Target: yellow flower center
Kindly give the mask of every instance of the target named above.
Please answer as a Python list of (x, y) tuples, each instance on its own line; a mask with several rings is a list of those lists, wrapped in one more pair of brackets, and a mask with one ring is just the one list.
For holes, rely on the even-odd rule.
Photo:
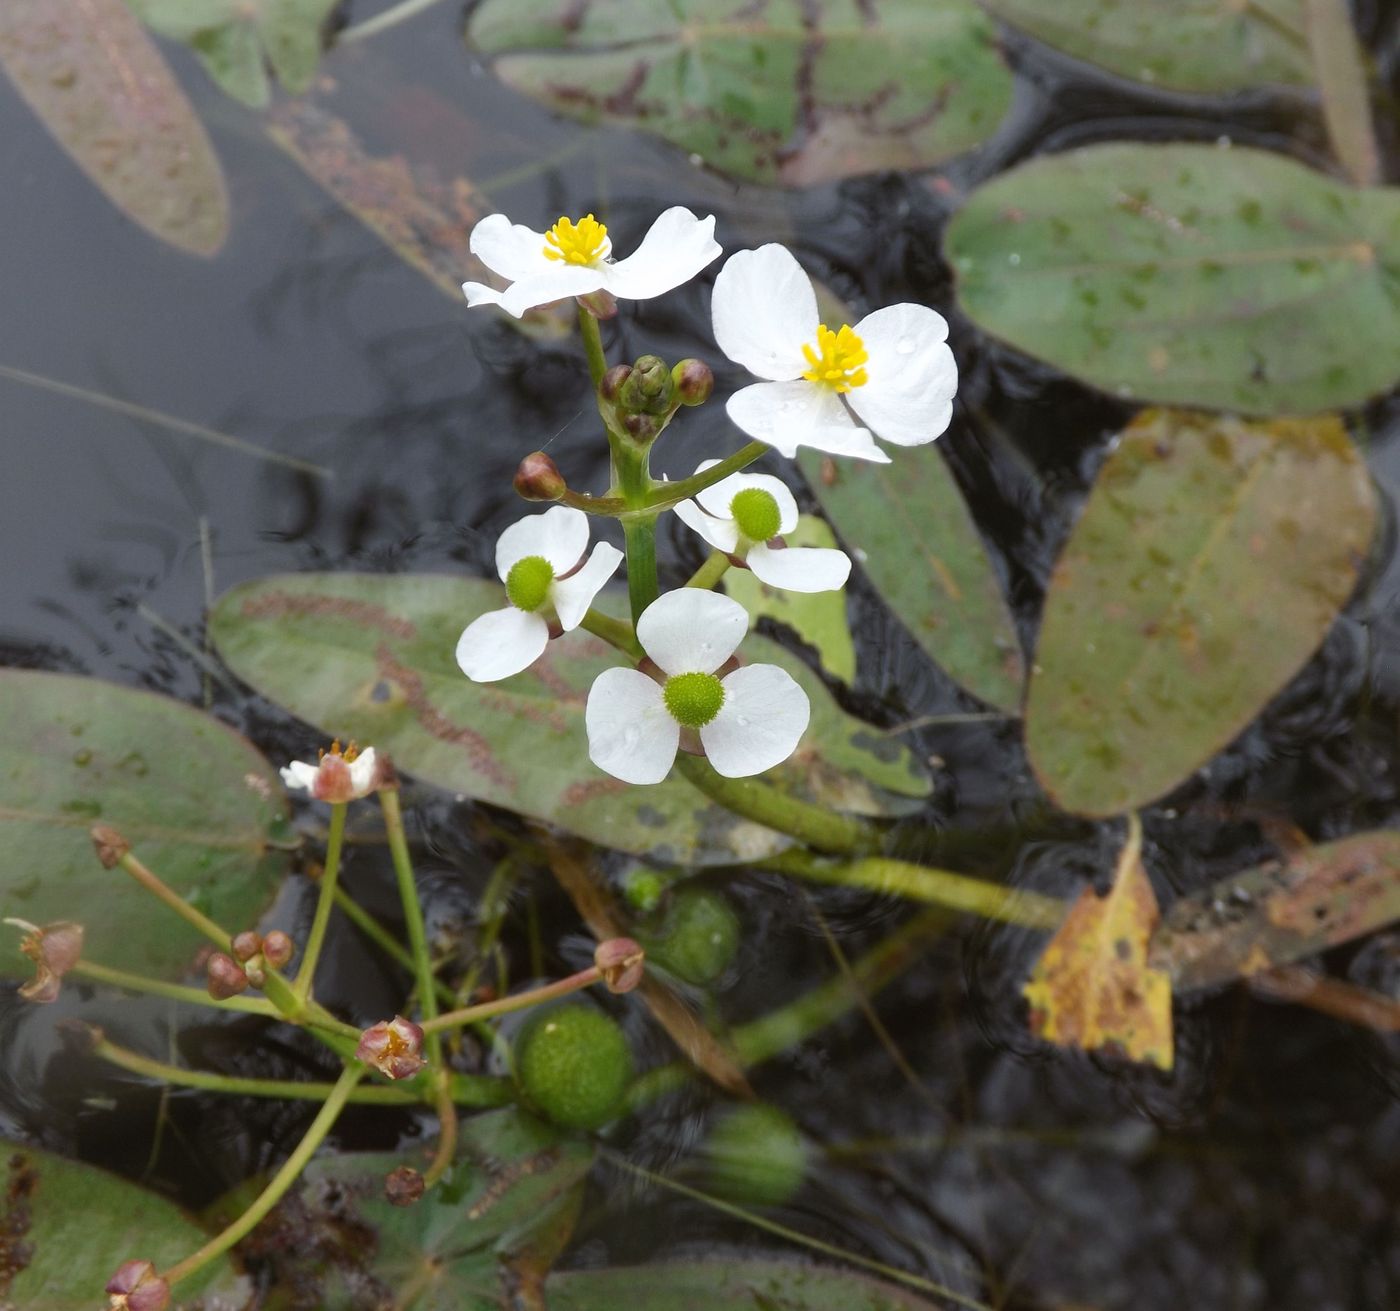
[(868, 376), (864, 367), (869, 357), (861, 339), (848, 324), (834, 332), (824, 325), (819, 325), (816, 346), (805, 344), (802, 349), (810, 368), (801, 376), (805, 379), (826, 386), (839, 393), (845, 393), (868, 382)]
[(329, 753), (324, 749), (318, 750), (318, 760), (324, 760), (328, 755), (340, 757), (346, 764), (353, 763), (359, 756), (360, 750), (356, 742), (352, 740), (343, 750), (338, 738), (333, 740)]
[(594, 264), (606, 251), (607, 229), (590, 213), (575, 225), (569, 217), (562, 217), (546, 234), (546, 245), (543, 252), (546, 258), (574, 265), (587, 266)]

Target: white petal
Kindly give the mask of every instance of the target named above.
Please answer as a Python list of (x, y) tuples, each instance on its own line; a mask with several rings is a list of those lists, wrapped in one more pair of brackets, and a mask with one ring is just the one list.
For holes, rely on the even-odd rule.
[(291, 761), (288, 766), (281, 768), (280, 773), (285, 785), (290, 788), (312, 791), (318, 774), (318, 766), (303, 761)]
[(885, 307), (867, 316), (854, 326), (869, 355), (867, 383), (846, 393), (847, 402), (878, 437), (900, 445), (920, 445), (934, 440), (948, 427), (958, 380), (956, 361), (946, 343), (947, 325), (941, 315), (927, 307), (906, 303)]
[(550, 596), (561, 625), (566, 632), (577, 627), (597, 594), (612, 576), (624, 557), (622, 552), (609, 543), (600, 542), (595, 545), (587, 562), (576, 572), (566, 579), (557, 579), (550, 586)]
[(796, 592), (809, 593), (837, 590), (846, 584), (852, 563), (844, 552), (833, 548), (812, 548), (798, 547), (775, 550), (762, 543), (751, 548), (746, 557), (746, 563), (757, 578), (770, 586)]
[(734, 552), (738, 546), (739, 532), (733, 521), (726, 518), (717, 518), (705, 512), (693, 500), (681, 501), (673, 507), (677, 517), (713, 547), (728, 554)]
[(496, 565), (501, 581), (506, 580), (513, 565), (522, 559), (538, 555), (548, 561), (556, 574), (567, 573), (578, 565), (588, 547), (589, 529), (587, 513), (565, 506), (554, 506), (540, 514), (531, 514), (506, 528), (498, 540), (496, 550)]
[(356, 795), (363, 796), (368, 794), (374, 781), (376, 772), (376, 754), (374, 748), (370, 747), (361, 752), (349, 765), (350, 784)]
[(504, 214), (490, 214), (477, 223), (470, 236), (469, 248), (491, 271), (513, 283), (543, 271), (555, 263), (545, 257), (546, 235), (519, 224), (513, 224)]
[(614, 668), (601, 673), (590, 687), (585, 710), (585, 723), (589, 745), (589, 756), (595, 765), (625, 782), (636, 784), (660, 783), (670, 771), (678, 747), (680, 726), (666, 710), (661, 687), (649, 677), (634, 669)]
[(509, 607), (481, 615), (464, 630), (456, 646), (456, 661), (467, 677), (477, 682), (494, 682), (518, 673), (529, 667), (544, 652), (549, 636), (548, 624), (540, 615)]
[(636, 631), (638, 640), (650, 658), (668, 675), (686, 672), (713, 672), (733, 654), (748, 630), (748, 615), (741, 604), (724, 595), (697, 588), (683, 588), (665, 593), (650, 604), (639, 618)]
[(696, 499), (711, 515), (731, 517), (730, 505), (739, 492), (751, 488), (767, 492), (777, 503), (780, 519), (778, 535), (792, 531), (797, 525), (799, 514), (796, 501), (790, 489), (779, 479), (771, 475), (740, 473), (731, 475), (696, 495)]
[(866, 429), (859, 427), (834, 391), (804, 380), (752, 384), (731, 396), (725, 406), (730, 418), (748, 434), (770, 445), (789, 458), (794, 458), (799, 446), (881, 462), (890, 462)]
[(601, 268), (550, 261), (547, 269), (513, 283), (499, 298), (500, 307), (519, 319), (530, 308), (548, 304), (571, 297), (586, 295), (603, 288), (606, 276)]
[(606, 289), (619, 298), (638, 300), (658, 296), (690, 280), (723, 252), (713, 237), (715, 221), (713, 215), (700, 220), (688, 209), (677, 206), (664, 211), (655, 221), (633, 254), (603, 269)]
[(815, 343), (819, 321), (817, 301), (810, 279), (787, 248), (774, 243), (730, 256), (717, 277), (712, 296), (713, 331), (719, 348), (731, 359), (765, 380), (788, 380), (798, 378), (808, 366), (801, 347)]
[(805, 692), (787, 672), (775, 665), (760, 664), (742, 667), (721, 680), (726, 697), (717, 717), (698, 731), (707, 756), (717, 773), (727, 777), (744, 777), (763, 772), (787, 759), (795, 750), (810, 719), (810, 704)]

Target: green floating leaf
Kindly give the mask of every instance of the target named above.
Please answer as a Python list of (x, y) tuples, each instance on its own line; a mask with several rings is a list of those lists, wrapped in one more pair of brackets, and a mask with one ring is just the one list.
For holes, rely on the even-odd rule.
[[(132, 844), (137, 855), (188, 901), (234, 931), (253, 925), (273, 894), (289, 858), (267, 846), (268, 833), (286, 814), (281, 780), (249, 743), (217, 721), (174, 700), (93, 679), (29, 671), (0, 670), (0, 724), (4, 722), (11, 763), (0, 775), (0, 837), (7, 857), (0, 867), (0, 901), (7, 914), (37, 923), (78, 918), (86, 923), (85, 954), (97, 961), (151, 974), (175, 976), (187, 969), (202, 941), (120, 872), (103, 869), (94, 852), (88, 831), (96, 822), (116, 827)], [(0, 969), (11, 975), (29, 973), (14, 936), (0, 940)]]
[(798, 461), (823, 509), (869, 580), (928, 655), (978, 698), (1013, 715), (1020, 713), (1024, 666), (1019, 640), (997, 575), (957, 484), (934, 445), (896, 450), (891, 465), (847, 461), (825, 476), (822, 456), (803, 450)]
[(1107, 459), (1050, 580), (1026, 709), (1026, 739), (1031, 762), (1045, 789), (1066, 811), (1105, 817), (1141, 807), (1170, 791), (1233, 739), (1308, 660), (1352, 591), (1373, 534), (1376, 499), (1364, 464), (1338, 418), (1257, 422), (1172, 411), (1145, 411), (1131, 424)]
[(1334, 152), (1349, 178), (1359, 186), (1375, 186), (1381, 179), (1380, 155), (1373, 124), (1365, 56), (1356, 32), (1347, 0), (1303, 0), (1306, 34), (1328, 134)]
[(125, 0), (151, 30), (189, 45), (217, 84), (231, 96), (255, 108), (265, 108), (271, 97), (269, 65), (284, 89), (296, 95), (311, 86), (321, 55), (323, 25), (339, 0)]
[[(211, 632), (225, 660), (238, 675), (323, 730), (387, 750), (407, 772), (452, 791), (555, 823), (602, 845), (681, 864), (723, 863), (762, 857), (788, 845), (787, 838), (714, 807), (678, 775), (654, 787), (631, 787), (599, 771), (588, 760), (583, 718), (584, 700), (596, 674), (622, 661), (609, 647), (581, 630), (550, 643), (545, 656), (524, 674), (497, 684), (473, 684), (461, 674), (453, 655), (461, 630), (478, 615), (505, 604), (501, 586), (481, 580), (438, 576), (311, 574), (274, 577), (240, 586), (221, 598), (211, 618)], [(838, 709), (815, 674), (776, 644), (751, 636), (744, 651), (752, 659), (781, 664), (803, 685), (813, 703), (812, 723), (794, 759), (765, 777), (783, 789), (820, 804), (866, 814), (898, 814), (930, 789), (909, 753)]]
[(1010, 104), (1011, 78), (996, 49), (994, 25), (970, 0), (888, 0), (877, 6), (857, 0), (623, 0), (552, 0), (527, 6), (513, 0), (485, 0), (472, 11), (467, 36), (478, 50), (495, 57), (494, 69), (505, 82), (568, 116), (641, 128), (703, 158), (708, 165), (740, 178), (796, 186), (879, 170), (926, 167), (980, 144), (995, 131)]
[[(846, 589), (815, 593), (799, 593), (767, 586), (748, 570), (733, 569), (724, 576), (724, 590), (745, 607), (753, 620), (766, 617), (787, 625), (804, 641), (816, 648), (822, 665), (832, 675), (848, 683), (855, 678), (856, 654), (846, 616)], [(837, 544), (831, 529), (822, 520), (806, 515), (800, 517), (797, 528), (784, 538), (790, 547), (834, 548)]]
[[(0, 1272), (0, 1307), (49, 1311), (89, 1311), (106, 1304), (103, 1288), (119, 1266), (129, 1259), (146, 1259), (163, 1270), (205, 1244), (209, 1235), (172, 1203), (99, 1169), (18, 1144), (6, 1143), (4, 1184), (5, 1260)], [(243, 1308), (251, 1301), (252, 1288), (223, 1255), (179, 1286), (175, 1308)]]
[(1327, 843), (1227, 878), (1172, 905), (1152, 942), (1152, 964), (1170, 972), (1176, 992), (1213, 986), (1302, 959), (1374, 931), (1400, 919), (1400, 832), (1378, 830)]
[(1186, 92), (1216, 93), (1269, 84), (1309, 85), (1313, 78), (1303, 30), (1303, 0), (1172, 0), (1168, 6), (1135, 0), (981, 0), (990, 12), (1060, 50), (1136, 81)]
[(223, 245), (229, 229), (229, 203), (222, 170), (200, 121), (156, 47), (121, 0), (5, 0), (0, 7), (0, 68), (69, 156), (118, 209), (159, 239), (190, 253), (212, 257)]
[(1170, 404), (1198, 405), (1255, 413), (1310, 413), (1357, 405), (1400, 380), (1400, 189), (1355, 190), (1280, 156), (1241, 147), (1111, 143), (1031, 161), (978, 188), (949, 226), (946, 249), (957, 273), (959, 303), (980, 328), (1114, 395)]

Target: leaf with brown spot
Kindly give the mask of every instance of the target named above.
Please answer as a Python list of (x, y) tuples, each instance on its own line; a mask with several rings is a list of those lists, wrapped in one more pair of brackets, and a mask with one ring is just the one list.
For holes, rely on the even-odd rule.
[(1141, 860), (1141, 826), (1135, 815), (1129, 817), (1129, 832), (1108, 894), (1101, 899), (1091, 887), (1084, 890), (1043, 952), (1022, 992), (1030, 1006), (1031, 1031), (1050, 1042), (1084, 1050), (1113, 1049), (1131, 1059), (1171, 1070), (1173, 1062), (1171, 983), (1166, 972), (1148, 962), (1148, 942), (1158, 920), (1157, 902)]

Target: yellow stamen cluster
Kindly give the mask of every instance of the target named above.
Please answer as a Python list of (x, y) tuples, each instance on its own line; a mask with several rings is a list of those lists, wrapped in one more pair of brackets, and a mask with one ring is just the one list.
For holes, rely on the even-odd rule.
[(834, 332), (824, 325), (819, 325), (816, 348), (809, 344), (803, 346), (803, 353), (810, 367), (802, 376), (806, 380), (827, 386), (839, 393), (845, 393), (868, 382), (868, 376), (864, 366), (870, 359), (861, 339), (848, 324)]
[(339, 738), (333, 740), (330, 750), (320, 749), (318, 753), (318, 760), (324, 760), (328, 754), (332, 756), (337, 756), (344, 760), (346, 764), (352, 763), (357, 759), (360, 753), (357, 743), (353, 740), (342, 750)]
[(543, 252), (546, 258), (575, 265), (586, 266), (594, 264), (606, 251), (607, 227), (598, 222), (590, 212), (575, 225), (569, 217), (561, 217), (546, 234), (546, 245)]

